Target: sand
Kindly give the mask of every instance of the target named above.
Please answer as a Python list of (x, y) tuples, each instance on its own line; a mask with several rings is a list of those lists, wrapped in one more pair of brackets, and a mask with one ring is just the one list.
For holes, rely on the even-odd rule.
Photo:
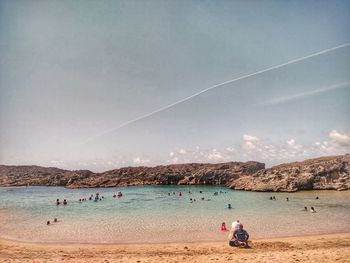
[(243, 262), (350, 262), (350, 233), (345, 234), (323, 235), (314, 236), (295, 237), (261, 240), (252, 240), (250, 249), (230, 248), (226, 242), (202, 243), (151, 244), (117, 244), (109, 245), (99, 244), (95, 245), (91, 244), (46, 244), (24, 243), (0, 239), (0, 262), (28, 262), (32, 263), (55, 262), (125, 262), (229, 262), (227, 261)]

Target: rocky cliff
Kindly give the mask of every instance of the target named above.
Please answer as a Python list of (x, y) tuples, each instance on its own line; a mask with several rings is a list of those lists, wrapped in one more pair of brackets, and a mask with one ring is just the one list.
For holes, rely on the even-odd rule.
[(51, 167), (47, 168), (36, 166), (14, 166), (0, 165), (0, 186), (21, 186), (30, 185), (53, 186), (63, 186), (70, 188), (107, 187), (138, 185), (219, 185), (228, 186), (232, 189), (254, 191), (291, 191), (318, 189), (350, 190), (350, 155), (335, 156), (324, 157), (298, 162), (283, 164), (266, 169), (264, 163), (254, 162), (232, 162), (216, 164), (203, 164), (197, 163), (170, 165), (151, 167), (127, 167), (108, 171), (101, 173), (96, 173), (86, 170), (69, 171)]
[(284, 191), (291, 192), (301, 190), (350, 190), (350, 155), (324, 157), (308, 160), (301, 162), (296, 162), (278, 165), (267, 169), (263, 169), (251, 175), (244, 175), (233, 181), (230, 186), (232, 189), (254, 191)]
[(57, 168), (47, 168), (36, 166), (12, 166), (0, 165), (0, 186), (18, 186), (31, 185), (54, 186), (64, 186), (68, 188), (99, 187), (107, 187), (137, 185), (191, 185), (195, 184), (202, 185), (229, 185), (232, 181), (237, 179), (243, 175), (252, 174), (266, 167), (263, 163), (255, 162), (228, 162), (230, 163), (212, 164), (199, 164), (195, 163), (149, 167), (129, 167), (112, 170), (101, 173), (94, 173), (90, 171), (83, 170), (75, 171), (62, 170)]

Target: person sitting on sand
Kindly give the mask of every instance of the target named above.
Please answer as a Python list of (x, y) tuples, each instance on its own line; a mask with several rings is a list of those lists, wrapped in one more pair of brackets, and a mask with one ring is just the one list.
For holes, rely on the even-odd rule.
[(248, 246), (248, 242), (249, 236), (248, 232), (243, 229), (243, 225), (241, 224), (239, 224), (239, 228), (236, 230), (234, 232), (229, 243), (230, 246), (242, 247), (246, 247)]
[(224, 221), (221, 226), (221, 231), (227, 231), (226, 225)]
[(311, 207), (310, 210), (311, 213), (316, 213), (315, 209), (313, 208), (315, 207)]

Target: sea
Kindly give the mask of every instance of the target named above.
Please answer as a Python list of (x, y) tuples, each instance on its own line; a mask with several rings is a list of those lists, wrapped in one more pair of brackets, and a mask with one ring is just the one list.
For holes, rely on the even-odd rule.
[[(224, 221), (229, 230), (233, 221), (239, 220), (250, 235), (250, 239), (259, 239), (279, 237), (340, 233), (350, 232), (350, 191), (303, 191), (292, 193), (249, 192), (232, 190), (226, 187), (208, 186), (132, 186), (128, 187), (75, 189), (67, 189), (63, 187), (0, 187), (0, 238), (29, 242), (56, 243), (159, 243), (228, 241), (228, 231), (221, 231), (221, 226)], [(89, 200), (90, 195), (94, 196), (99, 193), (100, 201)], [(60, 201), (67, 200), (67, 205), (55, 205), (58, 197)], [(123, 197), (112, 197), (116, 192), (121, 192)], [(317, 213), (310, 213), (309, 208), (314, 207)], [(55, 218), (59, 219), (57, 223), (53, 222)], [(269, 200), (274, 195), (276, 200)], [(79, 199), (87, 199), (80, 203)], [(231, 209), (227, 208), (230, 203)], [(308, 211), (303, 210), (306, 206)]]

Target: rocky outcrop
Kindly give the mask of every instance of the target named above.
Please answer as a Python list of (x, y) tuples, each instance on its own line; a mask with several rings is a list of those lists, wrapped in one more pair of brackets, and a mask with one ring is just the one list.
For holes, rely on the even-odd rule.
[(53, 167), (27, 166), (16, 166), (0, 165), (0, 186), (25, 186), (29, 185), (44, 186), (65, 186), (74, 182), (81, 180), (94, 174), (90, 171), (86, 170), (82, 170), (74, 171), (65, 170)]
[(324, 157), (298, 162), (283, 164), (266, 169), (264, 163), (254, 162), (232, 162), (216, 164), (203, 164), (197, 163), (170, 165), (151, 167), (127, 167), (108, 171), (101, 173), (94, 173), (87, 170), (69, 171), (51, 167), (47, 168), (36, 166), (12, 166), (0, 165), (0, 186), (23, 186), (28, 185), (51, 186), (63, 186), (69, 188), (109, 187), (139, 185), (218, 185), (227, 186), (237, 190), (260, 191), (293, 191), (314, 189), (321, 190), (350, 190), (350, 155)]
[(232, 189), (254, 191), (284, 191), (291, 192), (301, 190), (350, 190), (350, 154), (346, 155), (338, 156), (323, 157), (304, 161), (278, 165), (268, 169), (264, 169), (250, 175), (244, 175), (233, 181), (230, 186)]
[(152, 167), (127, 167), (113, 170), (101, 173), (94, 173), (86, 170), (72, 171), (63, 170), (56, 168), (47, 168), (36, 166), (0, 166), (0, 186), (18, 186), (31, 185), (54, 186), (64, 186), (68, 188), (109, 187), (139, 185), (230, 185), (232, 181), (237, 179), (243, 175), (252, 174), (266, 167), (263, 163), (255, 162), (228, 162), (230, 163), (212, 164), (200, 164), (196, 163), (160, 166)]

